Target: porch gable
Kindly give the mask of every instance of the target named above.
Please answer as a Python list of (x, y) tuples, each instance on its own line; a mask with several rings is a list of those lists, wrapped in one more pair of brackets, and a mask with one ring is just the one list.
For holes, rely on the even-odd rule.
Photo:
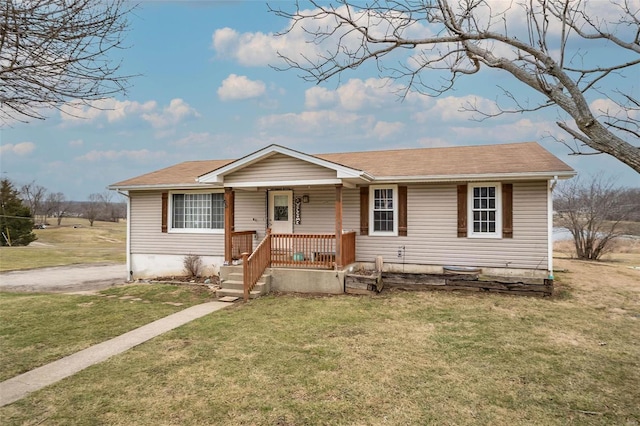
[(364, 171), (352, 168), (277, 145), (272, 145), (196, 178), (196, 182), (200, 183), (219, 184), (236, 187), (275, 186), (287, 186), (304, 184), (323, 185), (343, 184), (354, 186), (358, 183), (370, 181), (374, 179)]

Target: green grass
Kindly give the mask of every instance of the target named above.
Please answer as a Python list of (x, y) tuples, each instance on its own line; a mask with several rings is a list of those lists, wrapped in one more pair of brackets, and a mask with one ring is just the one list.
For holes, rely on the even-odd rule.
[[(116, 336), (192, 305), (212, 299), (212, 293), (202, 287), (162, 285), (136, 285), (117, 287), (102, 291), (99, 295), (65, 295), (10, 293), (0, 292), (0, 351), (2, 358), (0, 365), (0, 380), (4, 380)], [(141, 299), (137, 301), (118, 298), (126, 295)], [(182, 307), (169, 305), (163, 302), (183, 303)]]
[[(4, 424), (209, 424), (311, 425), (316, 424), (442, 424), (543, 425), (638, 424), (640, 417), (640, 296), (636, 272), (624, 266), (601, 266), (566, 260), (560, 265), (568, 272), (558, 273), (560, 296), (552, 299), (473, 294), (387, 292), (375, 297), (334, 296), (330, 297), (269, 296), (208, 315), (1, 409)], [(590, 268), (603, 268), (612, 284), (601, 284)]]
[[(122, 221), (118, 223), (108, 222), (94, 222), (94, 226), (90, 228), (88, 220), (78, 218), (64, 218), (60, 227), (52, 226), (45, 229), (34, 230), (38, 239), (28, 247), (0, 247), (0, 271), (4, 271), (75, 264), (103, 262), (123, 263), (126, 259), (126, 222)], [(74, 225), (80, 226), (74, 229)]]

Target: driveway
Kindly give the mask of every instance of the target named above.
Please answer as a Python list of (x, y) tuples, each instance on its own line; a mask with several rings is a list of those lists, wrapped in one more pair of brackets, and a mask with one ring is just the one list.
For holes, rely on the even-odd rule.
[(0, 290), (9, 291), (40, 292), (67, 292), (92, 291), (104, 289), (114, 285), (123, 283), (127, 277), (125, 264), (88, 264), (84, 265), (75, 265), (6, 272), (0, 273)]

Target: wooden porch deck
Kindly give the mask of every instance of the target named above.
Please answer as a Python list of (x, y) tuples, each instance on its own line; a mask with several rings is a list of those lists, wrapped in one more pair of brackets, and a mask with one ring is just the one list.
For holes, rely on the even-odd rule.
[(254, 231), (244, 231), (232, 233), (232, 253), (236, 253), (243, 249), (242, 256), (244, 289), (246, 301), (253, 287), (268, 267), (280, 267), (310, 269), (333, 269), (355, 262), (356, 244), (356, 232), (343, 233), (338, 237), (334, 234), (273, 234), (269, 232), (254, 251), (252, 244)]

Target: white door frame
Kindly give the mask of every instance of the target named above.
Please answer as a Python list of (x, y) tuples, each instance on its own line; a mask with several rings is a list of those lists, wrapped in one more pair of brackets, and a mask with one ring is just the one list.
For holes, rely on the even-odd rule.
[[(268, 191), (268, 225), (271, 229), (272, 233), (291, 234), (293, 233), (293, 190), (275, 190), (273, 191)], [(274, 217), (275, 197), (280, 197), (285, 195), (287, 198), (287, 220), (275, 220)]]

